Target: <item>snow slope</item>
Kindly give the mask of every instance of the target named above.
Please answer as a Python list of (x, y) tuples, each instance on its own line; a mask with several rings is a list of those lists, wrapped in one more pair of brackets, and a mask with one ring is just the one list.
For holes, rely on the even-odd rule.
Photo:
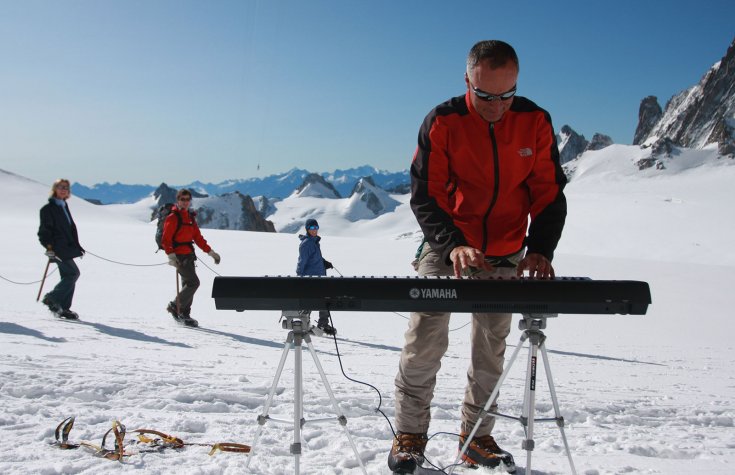
[[(177, 327), (163, 309), (174, 293), (174, 272), (155, 251), (153, 224), (141, 222), (122, 208), (98, 207), (72, 197), (70, 205), (88, 255), (78, 261), (81, 271), (74, 307), (82, 319), (78, 324), (54, 320), (35, 299), (45, 260), (35, 236), (39, 209), (48, 195), (46, 186), (0, 171), (0, 182), (6, 197), (0, 223), (4, 232), (0, 276), (26, 285), (0, 280), (0, 474), (95, 474), (102, 473), (189, 474), (293, 474), (292, 432), (287, 425), (267, 424), (248, 473), (244, 454), (220, 453), (209, 457), (208, 447), (192, 446), (180, 451), (140, 454), (134, 445), (124, 463), (97, 458), (85, 449), (62, 451), (51, 446), (55, 426), (68, 415), (78, 417), (70, 439), (98, 443), (116, 418), (130, 429), (156, 429), (195, 443), (234, 442), (251, 443), (286, 337), (277, 312), (217, 312), (209, 295), (215, 272), (224, 275), (293, 275), (299, 242), (295, 234), (204, 230), (205, 237), (223, 257), (220, 267), (203, 255), (198, 270), (202, 283), (192, 311), (203, 327), (197, 331)], [(570, 215), (554, 262), (558, 275), (581, 275), (595, 278), (647, 280), (654, 299), (647, 316), (565, 315), (549, 322), (547, 342), (555, 384), (578, 474), (732, 473), (735, 462), (735, 377), (730, 294), (735, 271), (733, 203), (735, 166), (710, 154), (690, 155), (658, 174), (631, 172), (636, 147), (615, 146), (585, 154), (567, 191)], [(410, 264), (416, 245), (417, 227), (405, 201), (393, 212), (365, 222), (348, 223), (322, 199), (304, 198), (287, 213), (279, 206), (282, 221), (319, 212), (324, 255), (342, 275), (412, 275)], [(382, 393), (382, 409), (393, 419), (393, 381), (406, 326), (405, 314), (334, 312), (343, 367), (351, 377), (374, 384)], [(389, 473), (385, 463), (392, 436), (389, 426), (374, 410), (379, 401), (375, 391), (343, 378), (332, 340), (317, 338), (314, 345), (369, 473)], [(468, 315), (452, 316), (449, 351), (443, 360), (432, 410), (431, 432), (456, 432), (468, 358)], [(348, 442), (338, 424), (305, 425), (301, 472), (308, 474), (360, 474)], [(570, 473), (556, 426), (536, 425), (533, 473)], [(304, 356), (305, 418), (310, 419), (334, 415), (310, 357)], [(500, 411), (520, 415), (526, 356), (524, 349), (501, 392)], [(522, 427), (516, 422), (499, 420), (495, 432), (498, 443), (515, 454), (519, 474), (526, 474)], [(293, 408), (293, 358), (289, 356), (270, 415), (290, 420)], [(457, 444), (453, 436), (441, 434), (430, 440), (426, 456), (442, 467), (453, 462)], [(537, 409), (542, 416), (554, 415), (544, 377), (539, 378)], [(508, 341), (512, 352), (521, 334), (514, 326)], [(47, 289), (58, 281), (55, 273), (48, 278)], [(454, 473), (492, 473), (460, 470)]]

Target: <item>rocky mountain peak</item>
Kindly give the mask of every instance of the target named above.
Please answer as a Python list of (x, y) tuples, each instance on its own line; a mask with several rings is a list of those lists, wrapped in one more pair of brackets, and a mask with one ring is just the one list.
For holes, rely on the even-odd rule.
[(362, 219), (371, 219), (385, 213), (394, 211), (399, 204), (399, 202), (390, 197), (386, 191), (377, 186), (371, 177), (363, 177), (358, 180), (351, 194), (346, 207), (345, 213), (350, 221), (356, 221)]
[[(163, 182), (154, 190), (153, 195), (156, 201), (156, 206), (160, 206), (167, 203), (176, 203), (176, 196), (178, 192), (178, 189), (169, 186), (164, 182)], [(203, 198), (208, 196), (208, 195), (200, 193), (194, 190), (195, 189), (188, 188), (191, 193), (193, 198)]]
[(158, 186), (153, 193), (157, 206), (160, 206), (166, 203), (171, 203), (175, 202), (177, 190), (170, 187), (164, 182)]
[(654, 127), (661, 118), (663, 112), (659, 104), (656, 96), (648, 96), (642, 100), (639, 109), (639, 118), (633, 141), (633, 145), (641, 145), (649, 135)]
[(192, 205), (197, 213), (197, 222), (202, 228), (219, 229), (227, 229), (268, 232), (275, 232), (275, 228), (272, 222), (265, 219), (258, 210), (252, 198), (236, 191), (218, 196), (198, 199)]
[(585, 151), (592, 151), (601, 150), (613, 144), (612, 138), (607, 135), (599, 133), (595, 133), (585, 149)]
[(723, 58), (712, 66), (697, 84), (671, 98), (668, 102), (661, 116), (648, 133), (649, 125), (640, 119), (645, 116), (648, 122), (656, 115), (643, 114), (644, 103), (655, 111), (651, 101), (642, 103), (635, 143), (649, 146), (663, 139), (668, 139), (677, 146), (699, 149), (711, 143), (717, 143), (721, 154), (733, 154), (735, 150), (735, 38)]
[(311, 173), (304, 178), (303, 182), (296, 191), (297, 196), (304, 196), (330, 198), (340, 199), (341, 196), (337, 189), (323, 177), (320, 175), (315, 173)]
[(587, 149), (588, 142), (583, 135), (579, 134), (568, 125), (564, 125), (561, 129), (560, 133), (557, 137), (557, 142), (560, 155), (560, 163), (563, 164), (575, 159)]

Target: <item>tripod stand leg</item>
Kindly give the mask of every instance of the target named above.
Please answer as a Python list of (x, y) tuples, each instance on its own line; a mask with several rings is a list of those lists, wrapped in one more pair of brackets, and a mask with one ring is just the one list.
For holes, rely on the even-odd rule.
[(338, 419), (345, 433), (352, 448), (356, 458), (364, 474), (367, 475), (367, 472), (353, 439), (349, 431), (346, 426), (347, 420), (337, 402), (322, 366), (319, 360), (309, 337), (305, 337), (305, 339), (309, 350), (320, 375), (323, 385), (327, 392), (334, 410), (339, 417)]
[(302, 362), (302, 333), (295, 335), (294, 354), (294, 412), (293, 416), (294, 420), (294, 441), (289, 451), (294, 455), (294, 470), (295, 475), (300, 475), (301, 436), (301, 431), (303, 420), (303, 380), (302, 371), (303, 367)]
[(279, 364), (265, 404), (263, 409), (263, 413), (258, 417), (259, 426), (256, 432), (255, 438), (248, 456), (245, 466), (247, 469), (254, 455), (257, 444), (263, 428), (268, 419), (268, 413), (272, 404), (277, 386), (279, 381), (289, 352), (293, 347), (293, 335), (290, 333), (285, 343)]
[(539, 343), (539, 334), (532, 334), (530, 337), (529, 354), (527, 366), (524, 399), (524, 404), (522, 412), (521, 423), (526, 426), (526, 438), (522, 443), (522, 448), (527, 451), (527, 460), (525, 469), (527, 473), (532, 473), (531, 463), (532, 455), (535, 445), (533, 437), (534, 432), (535, 410), (535, 394), (536, 378), (537, 358)]
[(569, 461), (572, 474), (576, 475), (576, 470), (569, 447), (564, 428), (564, 421), (561, 416), (559, 406), (551, 372), (548, 356), (545, 345), (545, 342), (541, 342), (540, 348), (544, 364), (546, 376), (549, 387), (553, 405), (556, 419), (561, 435), (565, 449), (566, 454)]
[(468, 449), (471, 442), (487, 412), (499, 394), (499, 390), (510, 371), (512, 366), (518, 355), (525, 341), (528, 337), (527, 333), (523, 332), (518, 343), (497, 383), (483, 409), (478, 415), (478, 419), (456, 458), (454, 462), (451, 466), (448, 475), (452, 475), (455, 468), (459, 465), (460, 461)]

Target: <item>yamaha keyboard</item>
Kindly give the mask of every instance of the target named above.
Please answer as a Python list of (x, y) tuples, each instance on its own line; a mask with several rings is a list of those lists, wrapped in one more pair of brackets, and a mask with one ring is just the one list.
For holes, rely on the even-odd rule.
[(323, 277), (266, 276), (262, 277), (215, 277), (212, 292), (218, 310), (291, 310), (370, 311), (380, 312), (395, 311), (432, 311), (470, 313), (476, 312), (504, 313), (629, 314), (644, 315), (651, 300), (649, 285), (645, 282), (624, 280), (597, 280), (581, 277), (561, 277), (546, 280), (522, 278), (516, 279), (491, 279), (487, 280), (444, 277)]

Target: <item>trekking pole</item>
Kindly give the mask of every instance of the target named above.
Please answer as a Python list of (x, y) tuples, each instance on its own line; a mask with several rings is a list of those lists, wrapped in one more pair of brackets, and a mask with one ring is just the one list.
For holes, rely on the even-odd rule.
[(344, 277), (343, 276), (341, 273), (336, 267), (332, 266), (332, 269), (339, 274), (340, 277)]
[(40, 286), (37, 297), (36, 301), (39, 302), (40, 298), (45, 281), (51, 261), (51, 259), (49, 258), (45, 267), (42, 280)]
[(179, 279), (179, 272), (177, 267), (176, 270), (176, 302), (177, 316), (181, 315), (180, 304), (180, 299), (179, 295), (180, 293), (179, 286), (180, 288)]

